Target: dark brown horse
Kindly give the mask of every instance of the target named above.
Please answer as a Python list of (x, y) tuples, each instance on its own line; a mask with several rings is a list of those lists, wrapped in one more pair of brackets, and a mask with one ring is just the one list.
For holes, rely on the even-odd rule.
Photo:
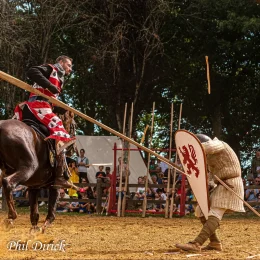
[[(15, 208), (12, 194), (12, 190), (19, 184), (27, 186), (29, 194), (30, 214), (30, 218), (32, 226), (32, 230), (38, 230), (37, 224), (39, 219), (38, 202), (38, 194), (40, 188), (49, 188), (48, 212), (42, 231), (44, 232), (45, 228), (52, 223), (55, 218), (56, 201), (58, 196), (58, 190), (52, 186), (54, 181), (54, 169), (50, 164), (48, 147), (44, 140), (35, 130), (18, 120), (11, 119), (9, 120), (0, 121), (0, 167), (2, 171), (2, 182), (3, 190), (9, 210), (8, 215), (7, 224), (13, 224), (13, 220), (17, 218), (17, 214)], [(56, 168), (63, 171), (63, 163)]]

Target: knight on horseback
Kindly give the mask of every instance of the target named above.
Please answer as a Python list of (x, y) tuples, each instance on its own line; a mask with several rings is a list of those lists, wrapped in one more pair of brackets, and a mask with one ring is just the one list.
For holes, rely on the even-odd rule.
[[(15, 107), (15, 118), (21, 121), (33, 121), (40, 125), (40, 129), (45, 128), (44, 131), (48, 135), (44, 140), (53, 140), (53, 144), (55, 141), (56, 159), (56, 165), (54, 187), (75, 188), (75, 186), (64, 178), (64, 171), (60, 169), (64, 169), (60, 165), (65, 162), (64, 158), (64, 154), (67, 148), (72, 146), (75, 142), (75, 136), (71, 136), (65, 129), (61, 120), (54, 112), (61, 114), (66, 112), (65, 110), (61, 112), (62, 108), (54, 107), (46, 99), (41, 96), (31, 93), (28, 100)], [(53, 98), (57, 98), (61, 92), (64, 84), (64, 77), (70, 75), (72, 68), (72, 59), (64, 55), (57, 58), (55, 64), (46, 64), (38, 66), (34, 66), (29, 69), (26, 76), (32, 81), (36, 83), (32, 86), (42, 93)]]

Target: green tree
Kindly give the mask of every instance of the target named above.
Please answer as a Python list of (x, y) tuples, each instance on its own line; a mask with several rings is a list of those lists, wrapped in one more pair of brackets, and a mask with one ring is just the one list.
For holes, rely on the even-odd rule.
[[(257, 100), (259, 100), (259, 53), (255, 51), (260, 45), (259, 36), (260, 22), (259, 15), (260, 6), (254, 1), (238, 0), (230, 1), (224, 0), (218, 1), (199, 0), (195, 1), (182, 1), (178, 7), (174, 6), (170, 20), (174, 27), (182, 28), (169, 43), (167, 50), (168, 55), (172, 58), (172, 65), (175, 69), (172, 80), (172, 84), (169, 90), (184, 100), (183, 115), (188, 129), (195, 129), (226, 140), (239, 154), (240, 150), (257, 142), (259, 134), (255, 134), (259, 124), (259, 113), (257, 113)], [(211, 94), (207, 95), (205, 60), (205, 55), (209, 55), (211, 78)], [(170, 38), (171, 27), (167, 27), (166, 34)], [(250, 139), (246, 134), (251, 134)]]

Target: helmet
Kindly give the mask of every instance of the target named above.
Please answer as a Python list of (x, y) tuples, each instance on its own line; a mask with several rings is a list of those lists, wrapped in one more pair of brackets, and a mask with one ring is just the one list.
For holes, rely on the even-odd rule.
[(201, 143), (207, 142), (213, 139), (211, 139), (211, 138), (206, 135), (202, 134), (196, 134), (196, 136), (199, 140)]

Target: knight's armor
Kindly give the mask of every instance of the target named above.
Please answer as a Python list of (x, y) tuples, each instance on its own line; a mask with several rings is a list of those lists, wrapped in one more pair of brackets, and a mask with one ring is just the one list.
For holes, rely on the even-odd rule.
[[(49, 103), (47, 99), (46, 99), (41, 96), (31, 93), (28, 101), (26, 101), (18, 105), (15, 109), (15, 115), (16, 119), (20, 120), (29, 119), (41, 124), (45, 126), (48, 130), (48, 135), (44, 140), (51, 139), (55, 140), (56, 146), (56, 155), (57, 165), (62, 165), (59, 162), (61, 159), (60, 153), (69, 146), (75, 143), (75, 136), (71, 136), (65, 129), (63, 125), (62, 121), (53, 111), (56, 107), (53, 108), (52, 104)], [(63, 87), (64, 79), (65, 72), (59, 63), (53, 65), (49, 64), (45, 65), (31, 67), (27, 73), (29, 79), (35, 82), (33, 87), (42, 93), (48, 96), (48, 97), (57, 98), (61, 92)], [(67, 187), (68, 182), (61, 180), (64, 172), (57, 168), (56, 171), (56, 179), (63, 187)], [(56, 109), (64, 113), (66, 112), (64, 109), (58, 108)], [(62, 159), (64, 161), (65, 154)], [(71, 187), (71, 184), (68, 186)]]

